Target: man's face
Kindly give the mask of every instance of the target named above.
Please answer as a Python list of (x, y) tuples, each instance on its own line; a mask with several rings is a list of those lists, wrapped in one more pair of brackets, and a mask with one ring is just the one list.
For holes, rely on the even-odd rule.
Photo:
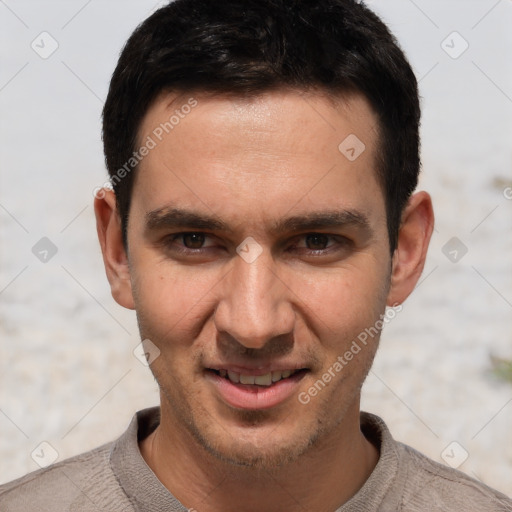
[[(315, 397), (307, 392), (338, 361), (362, 331), (375, 325), (386, 307), (391, 263), (388, 244), (384, 197), (376, 178), (376, 117), (361, 97), (340, 98), (337, 105), (318, 94), (272, 92), (251, 100), (196, 96), (197, 105), (158, 141), (154, 131), (187, 102), (188, 97), (161, 96), (146, 114), (138, 134), (142, 145), (150, 135), (157, 143), (141, 163), (135, 179), (128, 228), (128, 253), (133, 299), (143, 339), (149, 339), (161, 352), (150, 366), (161, 388), (163, 421), (218, 456), (236, 463), (270, 465), (295, 459), (315, 443), (337, 433), (349, 416), (359, 415), (359, 390), (372, 362), (379, 337), (375, 336), (324, 386), (318, 385)], [(365, 144), (365, 150), (355, 159), (362, 146), (353, 147), (354, 135)], [(352, 133), (350, 147), (337, 148)], [(312, 399), (305, 405), (305, 392)]]

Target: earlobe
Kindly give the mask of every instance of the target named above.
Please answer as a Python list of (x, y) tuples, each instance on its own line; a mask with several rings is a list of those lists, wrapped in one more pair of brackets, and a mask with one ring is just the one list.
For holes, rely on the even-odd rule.
[(402, 303), (414, 289), (423, 270), (430, 240), (434, 225), (434, 217), (431, 198), (429, 194), (423, 191), (415, 194), (411, 197), (403, 213), (398, 239), (398, 243), (392, 258), (392, 265), (391, 284), (387, 299), (387, 305), (392, 306)]
[(96, 196), (94, 204), (97, 231), (102, 253), (107, 277), (111, 287), (112, 296), (120, 305), (129, 309), (134, 309), (134, 305), (132, 293), (128, 256), (123, 243), (121, 221), (117, 210), (115, 194), (112, 190), (104, 188)]

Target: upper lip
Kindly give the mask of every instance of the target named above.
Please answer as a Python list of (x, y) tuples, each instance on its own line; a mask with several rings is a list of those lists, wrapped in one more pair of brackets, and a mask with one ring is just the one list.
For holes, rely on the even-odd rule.
[(206, 366), (206, 369), (218, 371), (223, 370), (229, 371), (245, 375), (251, 375), (256, 376), (265, 375), (270, 372), (283, 371), (295, 371), (304, 369), (308, 369), (305, 365), (301, 365), (292, 363), (279, 363), (251, 366), (246, 366), (226, 363), (226, 364), (219, 363)]

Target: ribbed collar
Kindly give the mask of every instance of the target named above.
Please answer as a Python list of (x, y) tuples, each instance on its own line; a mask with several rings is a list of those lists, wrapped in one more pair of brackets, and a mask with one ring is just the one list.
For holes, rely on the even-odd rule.
[(146, 437), (158, 426), (160, 419), (160, 407), (154, 407), (137, 412), (134, 416), (127, 430), (112, 446), (110, 457), (111, 467), (119, 483), (136, 510), (143, 512), (188, 512), (188, 509), (183, 506), (158, 479), (141, 455), (138, 442)]
[(336, 510), (336, 512), (396, 512), (400, 510), (399, 504), (402, 491), (399, 487), (405, 482), (398, 478), (400, 456), (398, 443), (392, 437), (384, 421), (378, 416), (361, 411), (360, 418), (361, 430), (367, 439), (379, 450), (380, 454), (378, 462), (372, 473), (363, 486), (349, 501)]

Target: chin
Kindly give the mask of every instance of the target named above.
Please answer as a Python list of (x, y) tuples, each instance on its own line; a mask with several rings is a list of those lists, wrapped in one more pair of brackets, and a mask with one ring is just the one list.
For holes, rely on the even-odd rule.
[(255, 444), (249, 441), (238, 440), (234, 442), (228, 439), (218, 440), (203, 438), (201, 442), (202, 447), (212, 455), (219, 460), (234, 466), (244, 467), (266, 471), (273, 471), (294, 462), (307, 452), (312, 443), (309, 439), (296, 440), (293, 444), (289, 442), (285, 445), (283, 444), (267, 443), (263, 446)]
[(290, 417), (286, 418), (277, 424), (268, 420), (268, 424), (263, 425), (264, 416), (269, 414), (262, 411), (245, 411), (239, 416), (244, 419), (234, 427), (221, 422), (199, 423), (194, 422), (188, 425), (190, 432), (202, 448), (217, 459), (231, 465), (271, 472), (296, 461), (312, 447), (323, 434), (322, 429), (318, 427), (299, 425), (295, 422), (289, 425)]

